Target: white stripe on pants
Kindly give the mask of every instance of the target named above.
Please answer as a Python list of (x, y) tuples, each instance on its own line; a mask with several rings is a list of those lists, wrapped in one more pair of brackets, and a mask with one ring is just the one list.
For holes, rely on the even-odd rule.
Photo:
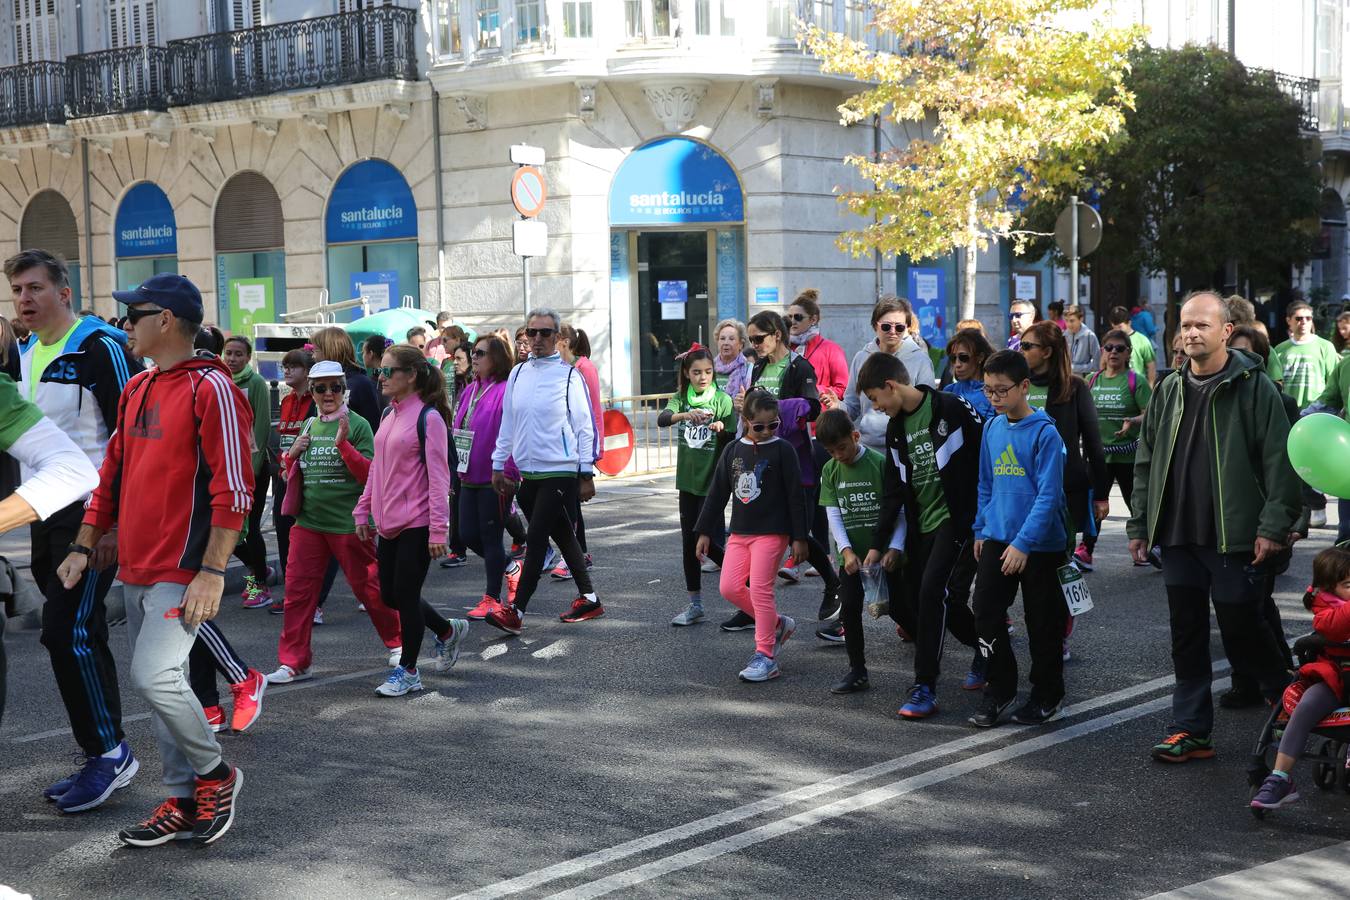
[(129, 630), (132, 647), (131, 678), (133, 686), (151, 706), (153, 722), (163, 761), (163, 781), (177, 797), (192, 797), (196, 775), (208, 773), (222, 762), (220, 747), (186, 678), (184, 667), (198, 630), (187, 627), (179, 611), (186, 586), (172, 583), (159, 583), (151, 586), (124, 585)]

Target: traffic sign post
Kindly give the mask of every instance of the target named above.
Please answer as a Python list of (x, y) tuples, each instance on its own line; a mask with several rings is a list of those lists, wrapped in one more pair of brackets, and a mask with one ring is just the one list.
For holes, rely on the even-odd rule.
[(522, 258), (524, 304), (526, 316), (530, 309), (530, 257), (547, 255), (547, 224), (536, 219), (543, 210), (547, 195), (546, 183), (541, 168), (545, 162), (544, 148), (521, 144), (510, 146), (509, 160), (519, 166), (511, 178), (510, 195), (513, 206), (522, 218), (513, 223), (513, 252)]
[(1093, 253), (1100, 244), (1102, 236), (1102, 221), (1096, 209), (1081, 202), (1076, 194), (1070, 198), (1070, 205), (1063, 210), (1057, 218), (1055, 228), (1055, 241), (1060, 250), (1070, 259), (1071, 303), (1076, 305), (1079, 301), (1078, 271), (1080, 259)]

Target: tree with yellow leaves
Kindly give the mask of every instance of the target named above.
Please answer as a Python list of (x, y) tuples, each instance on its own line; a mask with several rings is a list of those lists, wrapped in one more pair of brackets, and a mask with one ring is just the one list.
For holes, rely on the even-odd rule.
[(1064, 27), (1065, 16), (1081, 15), (1101, 6), (1100, 0), (874, 0), (873, 32), (894, 37), (899, 53), (874, 51), (843, 34), (805, 25), (800, 37), (828, 73), (851, 75), (871, 87), (847, 99), (839, 108), (843, 124), (855, 124), (880, 115), (902, 123), (921, 123), (925, 135), (876, 158), (856, 155), (845, 159), (876, 189), (841, 193), (841, 203), (873, 224), (842, 234), (839, 246), (857, 256), (875, 250), (923, 261), (964, 247), (966, 258), (961, 318), (974, 317), (976, 253), (994, 239), (1013, 239), (1020, 249), (1023, 236), (1015, 227), (1021, 205), (1080, 183), (1082, 162), (1120, 130), (1133, 98), (1123, 84), (1129, 53), (1143, 38), (1139, 29), (1107, 27), (1102, 15), (1082, 31)]

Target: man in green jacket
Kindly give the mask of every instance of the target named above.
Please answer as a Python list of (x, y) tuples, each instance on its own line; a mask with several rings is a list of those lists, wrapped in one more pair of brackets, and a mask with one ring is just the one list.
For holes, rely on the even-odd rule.
[(1287, 460), (1286, 445), (1290, 424), (1275, 386), (1260, 374), (1263, 365), (1256, 355), (1226, 347), (1232, 328), (1224, 301), (1211, 291), (1192, 295), (1181, 308), (1181, 327), (1187, 362), (1163, 381), (1147, 408), (1135, 464), (1135, 487), (1127, 530), (1133, 559), (1146, 562), (1149, 547), (1162, 546), (1163, 575), (1168, 598), (1175, 677), (1172, 719), (1167, 738), (1152, 748), (1153, 758), (1171, 763), (1213, 757), (1209, 606), (1211, 597), (1228, 658), (1255, 675), (1265, 698), (1276, 701), (1287, 683), (1286, 657), (1261, 613), (1265, 567), (1287, 545), (1301, 510), (1300, 482)]

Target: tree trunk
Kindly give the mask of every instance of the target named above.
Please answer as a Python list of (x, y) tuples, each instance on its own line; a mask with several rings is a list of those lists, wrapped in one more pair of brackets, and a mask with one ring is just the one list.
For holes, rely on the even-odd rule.
[(964, 280), (960, 319), (975, 319), (976, 302), (977, 260), (978, 249), (976, 239), (977, 231), (977, 196), (972, 192), (968, 206), (968, 232), (965, 250), (965, 261)]

